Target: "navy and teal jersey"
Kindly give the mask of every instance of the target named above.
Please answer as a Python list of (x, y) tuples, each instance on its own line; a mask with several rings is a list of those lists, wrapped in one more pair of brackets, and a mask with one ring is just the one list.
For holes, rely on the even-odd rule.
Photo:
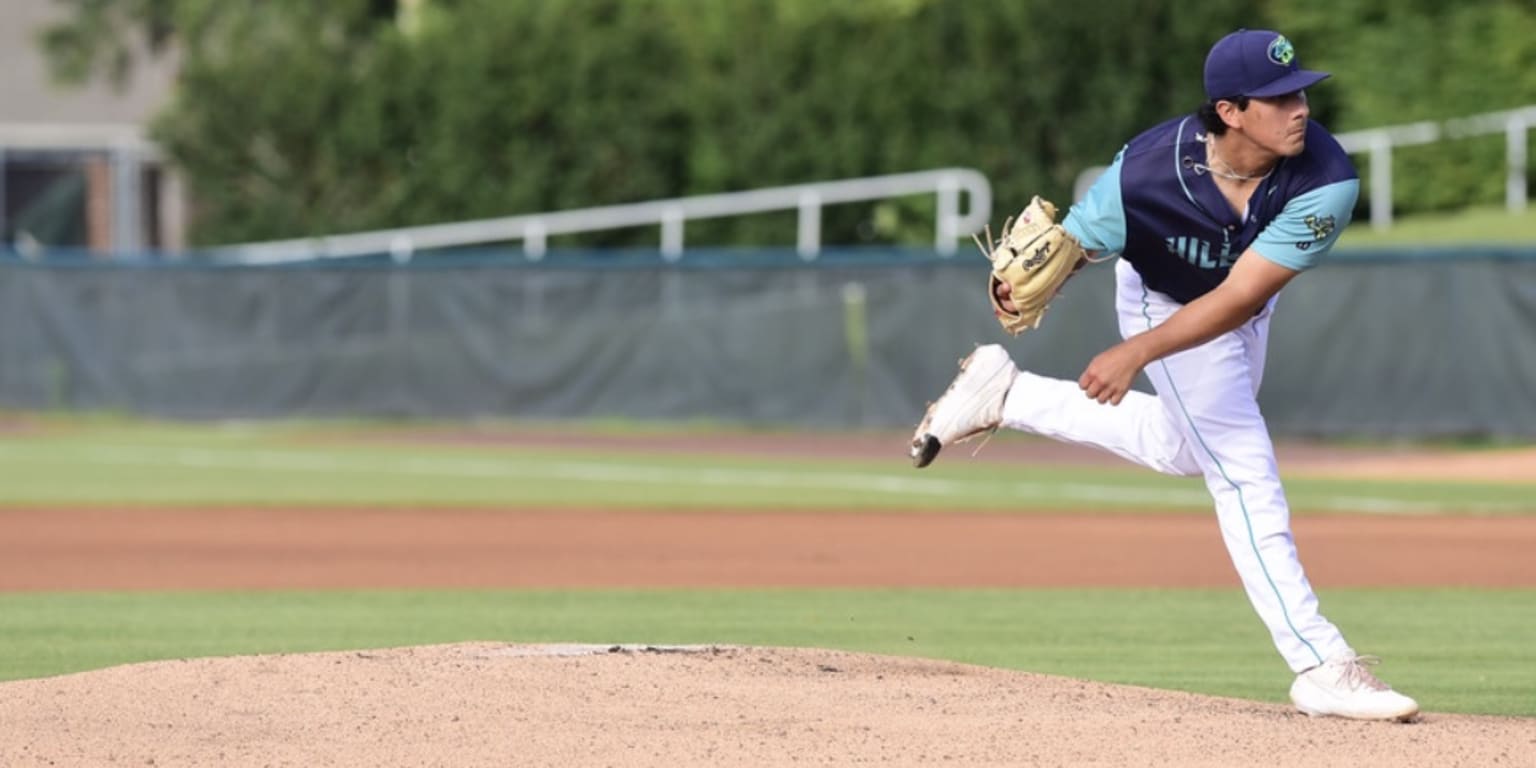
[(1312, 267), (1331, 248), (1351, 218), (1359, 189), (1358, 175), (1343, 148), (1321, 125), (1309, 121), (1303, 153), (1281, 160), (1253, 192), (1245, 212), (1234, 211), (1208, 172), (1203, 127), (1193, 114), (1160, 124), (1129, 141), (1084, 198), (1073, 205), (1062, 225), (1090, 251), (1119, 254), (1137, 270), (1147, 287), (1185, 304), (1210, 291), (1226, 277), (1233, 263), (1250, 247), (1270, 261), (1298, 272)]

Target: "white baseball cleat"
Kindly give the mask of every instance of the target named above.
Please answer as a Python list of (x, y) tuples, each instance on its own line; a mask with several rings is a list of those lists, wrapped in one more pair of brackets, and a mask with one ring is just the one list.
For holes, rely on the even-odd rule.
[(932, 462), (942, 447), (961, 442), (984, 432), (996, 430), (1001, 425), (1003, 404), (1018, 371), (1006, 350), (998, 344), (979, 347), (959, 363), (961, 370), (941, 397), (931, 404), (913, 436), (910, 453), (915, 467), (922, 468)]
[(1362, 720), (1388, 720), (1408, 722), (1419, 713), (1419, 706), (1413, 699), (1394, 691), (1367, 668), (1380, 662), (1379, 658), (1371, 656), (1358, 656), (1351, 651), (1337, 655), (1323, 664), (1300, 673), (1290, 689), (1290, 696), (1297, 709), (1310, 716), (1330, 716)]

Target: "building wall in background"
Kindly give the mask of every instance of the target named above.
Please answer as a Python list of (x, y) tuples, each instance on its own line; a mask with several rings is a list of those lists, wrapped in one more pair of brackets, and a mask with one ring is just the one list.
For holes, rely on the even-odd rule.
[(80, 87), (65, 87), (50, 82), (46, 66), (36, 39), (42, 28), (60, 18), (62, 6), (52, 0), (5, 0), (0, 5), (0, 123), (130, 124), (142, 125), (168, 101), (175, 72), (175, 58), (144, 61), (122, 91), (100, 82)]

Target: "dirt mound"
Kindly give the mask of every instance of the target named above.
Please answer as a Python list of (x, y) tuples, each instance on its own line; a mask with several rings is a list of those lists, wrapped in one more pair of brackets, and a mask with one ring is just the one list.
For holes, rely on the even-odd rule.
[(1492, 765), (1521, 764), (1536, 753), (1536, 725), (1531, 720), (1428, 714), (1412, 725), (1313, 720), (1278, 705), (1104, 684), (951, 663), (820, 650), (698, 647), (675, 648), (463, 644), (371, 651), (164, 661), (0, 685), (0, 765), (442, 766), (493, 765), (680, 766), (837, 764), (930, 765), (1147, 765), (1216, 766)]

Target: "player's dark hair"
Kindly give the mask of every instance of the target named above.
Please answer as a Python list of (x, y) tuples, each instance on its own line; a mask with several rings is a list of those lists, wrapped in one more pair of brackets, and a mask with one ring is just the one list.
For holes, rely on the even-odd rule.
[(1241, 111), (1245, 111), (1250, 101), (1249, 97), (1243, 96), (1238, 96), (1232, 98), (1211, 100), (1202, 104), (1198, 111), (1198, 116), (1205, 131), (1212, 135), (1221, 136), (1226, 132), (1227, 126), (1216, 110), (1216, 102), (1221, 101), (1230, 101)]

